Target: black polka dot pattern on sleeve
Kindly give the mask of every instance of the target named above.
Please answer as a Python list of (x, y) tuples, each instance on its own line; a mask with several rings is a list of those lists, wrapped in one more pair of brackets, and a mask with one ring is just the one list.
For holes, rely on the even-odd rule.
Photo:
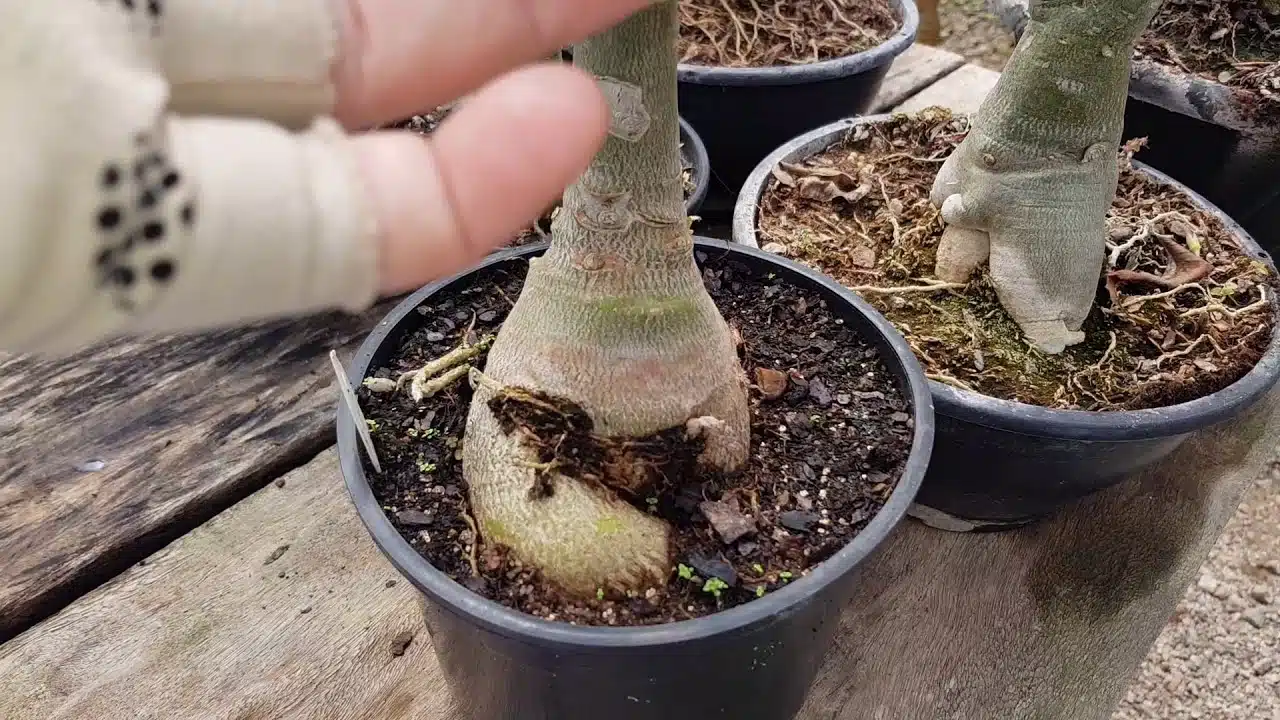
[(171, 165), (165, 151), (157, 146), (151, 134), (143, 132), (135, 140), (135, 155), (130, 160), (109, 162), (102, 168), (97, 179), (102, 199), (91, 220), (101, 240), (95, 260), (98, 284), (111, 298), (118, 309), (132, 313), (149, 308), (179, 273), (178, 254), (198, 219), (194, 192), (179, 170)]
[(98, 0), (100, 4), (108, 6), (114, 5), (119, 7), (129, 14), (133, 19), (144, 24), (150, 28), (153, 33), (157, 32), (165, 11), (164, 0)]

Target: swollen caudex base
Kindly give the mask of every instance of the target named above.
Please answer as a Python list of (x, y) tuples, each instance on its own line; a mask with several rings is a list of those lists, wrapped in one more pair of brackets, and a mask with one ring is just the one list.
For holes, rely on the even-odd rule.
[[(643, 504), (643, 493), (663, 483), (681, 482), (695, 463), (704, 470), (734, 471), (747, 460), (749, 423), (744, 381), (731, 338), (689, 257), (690, 274), (665, 270), (661, 280), (646, 279), (668, 290), (619, 295), (620, 287), (643, 284), (637, 277), (607, 282), (611, 292), (596, 294), (579, 283), (584, 273), (566, 252), (553, 250), (532, 262), (522, 293), (489, 353), (483, 375), (478, 373), (463, 446), (463, 466), (479, 531), (487, 543), (506, 546), (516, 558), (565, 591), (590, 598), (599, 590), (640, 592), (665, 586), (673, 565), (667, 523), (631, 504)], [(652, 229), (635, 224), (631, 234)]]
[(1028, 341), (1046, 353), (1056, 353), (1085, 339), (1080, 329), (1092, 306), (1105, 254), (1106, 215), (1117, 186), (1116, 148), (1105, 142), (1092, 145), (1079, 157), (1048, 156), (1000, 144), (975, 127), (943, 166), (935, 181), (932, 199), (948, 225), (938, 249), (936, 276), (947, 282), (964, 282), (984, 261), (989, 263), (992, 280), (1002, 305), (1022, 329)]

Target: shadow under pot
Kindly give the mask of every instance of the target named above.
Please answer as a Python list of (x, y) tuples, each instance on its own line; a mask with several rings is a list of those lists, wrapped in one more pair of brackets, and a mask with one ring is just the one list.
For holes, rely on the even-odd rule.
[(732, 67), (680, 63), (677, 74), (680, 112), (703, 136), (713, 170), (713, 180), (703, 214), (710, 218), (729, 215), (741, 186), (757, 163), (777, 146), (798, 135), (837, 120), (862, 114), (870, 107), (894, 59), (914, 43), (920, 20), (913, 0), (889, 0), (898, 26), (881, 43), (861, 52), (810, 63), (751, 67)]
[[(1190, 314), (1206, 314), (1213, 302), (1252, 305), (1247, 311), (1261, 325), (1241, 343), (1256, 361), (1223, 378), (1217, 391), (1195, 395), (1184, 389), (1176, 402), (1133, 409), (1090, 410), (1000, 399), (967, 388), (981, 387), (981, 372), (991, 372), (993, 348), (1016, 347), (1016, 362), (1052, 362), (1052, 358), (1023, 345), (1001, 345), (999, 338), (1021, 338), (1021, 334), (999, 307), (984, 273), (964, 287), (895, 298), (882, 287), (860, 287), (917, 348), (940, 355), (936, 328), (921, 338), (912, 328), (922, 327), (912, 309), (963, 319), (968, 313), (1004, 318), (1002, 333), (957, 331), (953, 346), (965, 346), (971, 336), (977, 350), (988, 350), (984, 361), (975, 354), (965, 361), (970, 375), (960, 375), (957, 352), (946, 367), (925, 357), (938, 424), (933, 458), (912, 515), (932, 526), (953, 531), (994, 530), (1027, 525), (1072, 502), (1110, 486), (1167, 456), (1192, 434), (1244, 412), (1274, 386), (1280, 375), (1280, 334), (1273, 332), (1276, 311), (1275, 270), (1268, 256), (1238, 224), (1207, 200), (1160, 172), (1134, 161), (1122, 175), (1120, 191), (1140, 187), (1182, 198), (1188, 215), (1198, 214), (1232, 245), (1233, 256), (1261, 280), (1246, 291), (1227, 285), (1201, 294), (1176, 292), (1207, 307)], [(798, 137), (768, 156), (748, 179), (734, 213), (734, 241), (755, 248), (761, 241), (850, 285), (886, 271), (876, 254), (889, 255), (895, 229), (883, 229), (880, 245), (867, 245), (870, 222), (886, 208), (898, 213), (918, 195), (918, 207), (928, 207), (928, 187), (942, 159), (963, 136), (964, 122), (946, 111), (932, 110), (909, 116), (880, 115), (838, 122)], [(828, 162), (828, 169), (839, 170), (839, 162), (878, 164), (875, 171), (888, 187), (883, 197), (874, 193), (854, 204), (822, 205), (827, 220), (822, 227), (807, 225), (796, 205), (786, 206), (785, 223), (810, 233), (809, 239), (786, 247), (778, 237), (762, 233), (781, 215), (771, 209), (780, 181), (777, 170), (794, 180), (808, 168)], [(921, 134), (904, 133), (902, 143), (885, 152), (899, 154), (894, 163), (915, 163), (913, 195), (893, 184), (901, 167), (854, 153), (875, 129), (923, 121), (926, 112), (956, 124), (926, 142)], [(1101, 327), (1097, 308), (1085, 324), (1088, 359), (1111, 368), (1129, 345), (1114, 346), (1115, 332)], [(932, 255), (942, 220), (922, 214), (931, 225), (922, 242), (928, 248), (906, 284), (919, 284), (932, 275)], [(1136, 337), (1133, 355), (1122, 358), (1151, 378), (1159, 374), (1161, 361), (1144, 360), (1141, 354), (1146, 338)], [(1219, 370), (1213, 363), (1233, 362), (1228, 356), (1194, 364), (1189, 374)], [(1189, 224), (1154, 227), (1157, 233), (1193, 233)], [(1165, 288), (1123, 285), (1124, 293), (1156, 294)], [(1205, 348), (1207, 339), (1179, 336), (1173, 340)], [(951, 147), (912, 147), (913, 142), (952, 143)], [(1106, 302), (1110, 294), (1100, 277), (1098, 302)], [(1159, 309), (1138, 299), (1134, 307)], [(1002, 394), (1026, 391), (1006, 385)], [(857, 185), (856, 178), (846, 178), (845, 188)], [(1147, 356), (1163, 355), (1157, 344)], [(950, 380), (966, 377), (965, 388)], [(913, 228), (903, 225), (904, 242)]]
[[(843, 384), (877, 384), (876, 398), (826, 406), (832, 435), (819, 428), (808, 436), (816, 449), (785, 472), (759, 460), (764, 447), (790, 449), (798, 442), (754, 431), (747, 474), (769, 479), (756, 485), (759, 510), (743, 505), (756, 523), (756, 532), (731, 541), (722, 525), (700, 525), (696, 535), (715, 545), (716, 557), (684, 560), (681, 533), (665, 499), (656, 499), (676, 538), (671, 578), (661, 592), (614, 597), (602, 591), (552, 614), (511, 600), (505, 565), (489, 566), (493, 548), (479, 547), (478, 565), (467, 566), (468, 548), (447, 539), (469, 530), (459, 517), (470, 509), (468, 492), (454, 451), (424, 457), (434, 443), (459, 447), (472, 387), (464, 380), (432, 397), (431, 410), (393, 386), (407, 348), (421, 348), (410, 365), (449, 350), (468, 329), (462, 316), (478, 310), (473, 330), (481, 339), (499, 329), (509, 307), (501, 298), (519, 294), (530, 260), (546, 251), (545, 243), (500, 250), (474, 269), (425, 287), (399, 304), (363, 343), (347, 370), (369, 424), (383, 471), (374, 472), (349, 414), (338, 408), (337, 439), (345, 482), (361, 519), (383, 554), (420, 593), (430, 639), (460, 710), (475, 720), (662, 720), (674, 718), (742, 718), (788, 720), (798, 712), (839, 627), (840, 614), (866, 562), (907, 514), (928, 465), (933, 433), (932, 399), (923, 372), (901, 336), (870, 305), (832, 280), (787, 259), (724, 241), (696, 239), (694, 254), (709, 292), (728, 320), (741, 322), (744, 365), (778, 349), (765, 348), (766, 333), (786, 343), (813, 342), (794, 323), (744, 322), (761, 307), (757, 293), (777, 299), (768, 317), (782, 319), (803, 312), (834, 341), (821, 362), (843, 368), (830, 391), (844, 393)], [(809, 410), (797, 423), (819, 416), (798, 373), (784, 376), (777, 397), (759, 401), (761, 389), (752, 389), (752, 420), (776, 431), (778, 407)], [(774, 572), (772, 549), (787, 543), (820, 543), (822, 537), (836, 539), (794, 572)], [(709, 499), (695, 475), (683, 476), (676, 493), (693, 488), (692, 506), (673, 505), (697, 522)], [(811, 512), (790, 515), (766, 534), (779, 508), (807, 503)], [(844, 452), (829, 437), (857, 444), (860, 452)], [(819, 483), (822, 490), (796, 492), (796, 483)], [(380, 400), (367, 379), (383, 378)], [(789, 499), (777, 496), (771, 486), (790, 487)], [(647, 607), (665, 608), (656, 619), (641, 612)], [(450, 337), (435, 337), (446, 324), (457, 328)], [(871, 464), (889, 469), (868, 481)], [(807, 462), (832, 465), (801, 472)], [(392, 423), (399, 406), (406, 422)], [(432, 515), (453, 525), (432, 526)]]

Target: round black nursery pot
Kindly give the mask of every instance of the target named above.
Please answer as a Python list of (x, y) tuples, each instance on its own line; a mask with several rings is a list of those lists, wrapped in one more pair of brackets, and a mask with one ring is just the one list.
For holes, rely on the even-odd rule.
[[(1239, 414), (1259, 399), (1280, 379), (1280, 332), (1274, 333), (1266, 354), (1246, 376), (1219, 392), (1192, 401), (1162, 408), (1121, 412), (1098, 412), (1057, 410), (993, 398), (930, 380), (938, 423), (932, 462), (911, 514), (936, 527), (957, 531), (1019, 527), (1038, 520), (1071, 502), (1105, 488), (1167, 456), (1192, 434)], [(756, 247), (758, 203), (775, 168), (780, 162), (799, 163), (841, 141), (856, 125), (889, 120), (889, 114), (841, 121), (800, 136), (771, 153), (749, 177), (734, 212), (734, 242)], [(1161, 172), (1134, 161), (1134, 167), (1183, 192), (1204, 211), (1217, 217), (1248, 253), (1271, 265), (1271, 259), (1236, 222), (1202, 197)]]
[(701, 137), (682, 116), (679, 121), (681, 153), (691, 166), (693, 189), (686, 200), (686, 209), (689, 215), (696, 215), (706, 199), (712, 176), (710, 161), (706, 147)]
[(706, 142), (714, 176), (705, 211), (708, 215), (730, 212), (739, 189), (758, 162), (780, 144), (804, 132), (843, 118), (859, 115), (869, 108), (893, 60), (914, 43), (920, 20), (913, 0), (896, 0), (901, 26), (897, 33), (874, 48), (848, 56), (803, 65), (753, 68), (735, 68), (680, 64), (678, 68), (679, 112), (696, 128)]
[[(876, 347), (908, 403), (914, 420), (913, 445), (902, 476), (883, 508), (851, 542), (804, 577), (757, 600), (701, 618), (655, 626), (618, 628), (574, 626), (529, 616), (474, 594), (428, 563), (395, 529), (371, 491), (352, 419), (339, 409), (337, 424), (339, 453), (347, 487), (361, 518), (383, 554), (421, 593), (428, 631), (455, 698), (474, 720), (704, 720), (708, 718), (787, 720), (797, 713), (839, 625), (840, 612), (864, 563), (908, 512), (929, 460), (933, 431), (932, 401), (924, 375), (904, 340), (880, 314), (834, 281), (785, 259), (723, 241), (697, 240), (701, 258), (730, 258), (820, 293), (835, 313)], [(424, 322), (416, 309), (465, 278), (487, 267), (521, 263), (545, 250), (546, 243), (502, 250), (474, 270), (428, 286), (403, 301), (367, 338), (348, 369), (350, 383), (357, 386), (370, 371), (387, 361), (405, 336)]]

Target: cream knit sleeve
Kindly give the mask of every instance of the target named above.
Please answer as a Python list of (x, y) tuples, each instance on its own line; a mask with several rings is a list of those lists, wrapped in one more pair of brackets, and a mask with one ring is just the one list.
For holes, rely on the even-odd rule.
[[(377, 272), (375, 231), (345, 133), (324, 115), (333, 103), (329, 72), (337, 42), (331, 0), (0, 0), (0, 242), (0, 351), (66, 352), (123, 333), (183, 331), (331, 308), (363, 309), (375, 299)], [(282, 124), (307, 128), (294, 134)]]

